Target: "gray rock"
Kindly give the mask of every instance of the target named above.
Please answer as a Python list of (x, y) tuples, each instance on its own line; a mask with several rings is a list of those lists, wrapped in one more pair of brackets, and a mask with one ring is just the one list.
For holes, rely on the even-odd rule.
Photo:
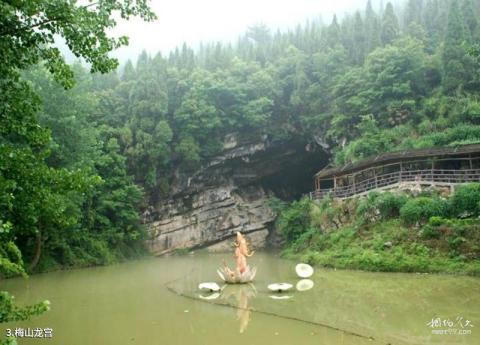
[(263, 247), (268, 233), (268, 224), (275, 220), (275, 215), (266, 204), (268, 195), (261, 190), (255, 190), (255, 195), (262, 194), (253, 201), (247, 199), (232, 191), (232, 187), (224, 186), (199, 192), (192, 197), (190, 210), (185, 204), (182, 198), (170, 200), (159, 206), (159, 212), (163, 217), (147, 225), (152, 239), (147, 242), (151, 251), (156, 254), (164, 254), (179, 248), (187, 248), (213, 246), (213, 250), (217, 250), (228, 247), (220, 242), (230, 242), (237, 231), (246, 234), (254, 247)]
[(296, 190), (295, 183), (304, 183), (301, 188), (313, 186), (313, 172), (320, 169), (327, 160), (327, 155), (322, 149), (305, 151), (305, 141), (296, 141), (270, 142), (266, 135), (248, 139), (243, 139), (233, 132), (225, 137), (222, 152), (208, 161), (199, 169), (189, 174), (177, 170), (174, 174), (170, 195), (156, 204), (149, 206), (143, 217), (149, 233), (148, 246), (153, 253), (159, 255), (169, 253), (177, 249), (206, 247), (211, 251), (232, 251), (231, 243), (236, 232), (240, 231), (246, 235), (253, 248), (260, 248), (273, 244), (278, 244), (282, 242), (273, 225), (276, 216), (268, 206), (269, 199), (273, 196), (283, 196)]

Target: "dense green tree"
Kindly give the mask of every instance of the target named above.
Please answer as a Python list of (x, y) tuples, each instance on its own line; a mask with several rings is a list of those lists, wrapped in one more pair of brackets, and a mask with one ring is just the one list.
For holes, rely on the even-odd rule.
[(462, 13), (466, 29), (466, 33), (468, 41), (471, 42), (475, 40), (478, 36), (477, 27), (478, 29), (478, 22), (477, 18), (475, 14), (475, 8), (472, 0), (463, 0), (461, 10), (462, 8)]
[(374, 11), (370, 0), (368, 0), (365, 12), (365, 25), (366, 45), (365, 49), (367, 53), (371, 52), (376, 48), (381, 45), (381, 36), (380, 23), (378, 15)]
[(123, 71), (121, 79), (126, 82), (135, 79), (135, 71), (132, 63), (131, 60), (127, 60), (127, 61), (124, 67), (123, 66)]
[(381, 33), (381, 37), (383, 44), (388, 44), (393, 42), (398, 36), (400, 31), (397, 17), (394, 11), (393, 5), (389, 2), (386, 6), (385, 11), (383, 15)]
[(352, 50), (353, 60), (355, 64), (362, 64), (366, 55), (365, 50), (367, 46), (366, 42), (367, 42), (364, 25), (360, 12), (356, 11), (353, 24), (353, 31), (352, 35), (353, 39), (353, 45)]
[(425, 58), (421, 42), (408, 38), (404, 38), (382, 49), (378, 49), (368, 56), (365, 66), (368, 80), (365, 95), (369, 100), (369, 112), (373, 113), (378, 119), (381, 126), (390, 126), (400, 124), (409, 121), (415, 115), (416, 103), (425, 93)]
[[(85, 169), (70, 170), (48, 166), (46, 160), (50, 150), (50, 131), (38, 124), (37, 113), (40, 109), (40, 101), (29, 84), (20, 76), (20, 71), (42, 61), (56, 80), (66, 87), (73, 86), (73, 71), (65, 62), (54, 42), (56, 34), (63, 37), (70, 50), (78, 57), (84, 58), (90, 65), (92, 71), (108, 72), (117, 66), (117, 61), (107, 55), (112, 50), (127, 43), (127, 37), (111, 38), (105, 32), (116, 25), (113, 16), (118, 15), (126, 19), (131, 16), (139, 16), (148, 21), (156, 18), (144, 1), (110, 1), (81, 5), (75, 2), (63, 1), (26, 1), (22, 2), (0, 2), (0, 76), (0, 175), (0, 223), (9, 227), (2, 226), (0, 249), (0, 261), (2, 276), (5, 266), (9, 274), (13, 273), (11, 264), (21, 266), (20, 253), (15, 247), (20, 247), (22, 257), (28, 259), (28, 267), (32, 270), (38, 265), (43, 252), (56, 247), (79, 222), (78, 208), (75, 202), (76, 196), (89, 193), (98, 183), (98, 177)], [(14, 307), (8, 294), (1, 292), (1, 322), (24, 319), (30, 316), (46, 310), (45, 303), (22, 309)], [(49, 123), (55, 131), (66, 123)], [(52, 165), (69, 164), (60, 157)]]
[(423, 20), (426, 33), (426, 48), (429, 53), (433, 53), (440, 40), (443, 38), (444, 23), (440, 23), (442, 19), (445, 19), (440, 6), (438, 0), (428, 0), (425, 6), (424, 16)]
[(422, 24), (423, 14), (424, 0), (408, 0), (405, 11), (404, 16), (404, 27), (406, 28), (412, 23)]
[(327, 37), (326, 36), (327, 42), (327, 46), (330, 47), (334, 47), (335, 45), (340, 43), (341, 34), (340, 25), (338, 24), (338, 20), (336, 15), (335, 14), (330, 25), (326, 33)]
[(468, 81), (470, 77), (468, 69), (468, 58), (464, 47), (464, 43), (466, 40), (466, 29), (462, 14), (458, 2), (453, 1), (450, 8), (444, 46), (443, 48), (442, 57), (444, 73), (443, 80), (443, 86), (447, 92), (453, 92)]

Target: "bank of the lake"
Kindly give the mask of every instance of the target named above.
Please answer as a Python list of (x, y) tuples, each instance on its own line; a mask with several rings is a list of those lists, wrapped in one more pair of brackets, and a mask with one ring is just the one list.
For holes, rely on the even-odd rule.
[(305, 199), (286, 205), (276, 205), (280, 213), (277, 225), (288, 241), (282, 254), (286, 257), (298, 259), (313, 264), (328, 267), (356, 269), (371, 271), (410, 272), (429, 272), (474, 275), (480, 276), (480, 196), (478, 183), (459, 187), (453, 196), (444, 198), (434, 191), (415, 196), (405, 193), (372, 193), (366, 197), (350, 199), (345, 201), (327, 199), (318, 202)]

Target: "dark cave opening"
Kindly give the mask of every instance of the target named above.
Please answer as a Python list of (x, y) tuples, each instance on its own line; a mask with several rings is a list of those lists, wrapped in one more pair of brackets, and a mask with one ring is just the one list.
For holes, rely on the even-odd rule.
[[(248, 163), (240, 162), (234, 170), (239, 176), (248, 176), (248, 174), (256, 177), (249, 181), (236, 180), (239, 185), (251, 184), (259, 185), (265, 190), (271, 192), (277, 197), (285, 201), (289, 201), (301, 198), (303, 195), (313, 191), (314, 187), (313, 176), (328, 163), (330, 156), (331, 155), (318, 146), (309, 145), (304, 141), (299, 140), (272, 144), (267, 150), (257, 153), (251, 157)], [(310, 149), (307, 150), (308, 145)]]
[(304, 195), (314, 190), (314, 175), (326, 165), (328, 161), (328, 155), (324, 152), (319, 150), (314, 152), (307, 152), (299, 153), (297, 157), (284, 166), (277, 172), (260, 180), (260, 184), (267, 190), (272, 191), (276, 197), (286, 201), (289, 201), (301, 198)]

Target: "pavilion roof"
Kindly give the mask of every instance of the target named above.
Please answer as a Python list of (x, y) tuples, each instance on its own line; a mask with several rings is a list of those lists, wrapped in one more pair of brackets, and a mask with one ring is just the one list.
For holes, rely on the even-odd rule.
[(470, 144), (454, 147), (439, 147), (420, 149), (416, 149), (397, 151), (386, 153), (380, 155), (368, 157), (368, 158), (344, 165), (343, 167), (334, 167), (328, 166), (321, 170), (315, 174), (315, 178), (327, 178), (344, 175), (370, 167), (420, 158), (443, 157), (462, 155), (474, 153), (480, 153), (480, 144)]

